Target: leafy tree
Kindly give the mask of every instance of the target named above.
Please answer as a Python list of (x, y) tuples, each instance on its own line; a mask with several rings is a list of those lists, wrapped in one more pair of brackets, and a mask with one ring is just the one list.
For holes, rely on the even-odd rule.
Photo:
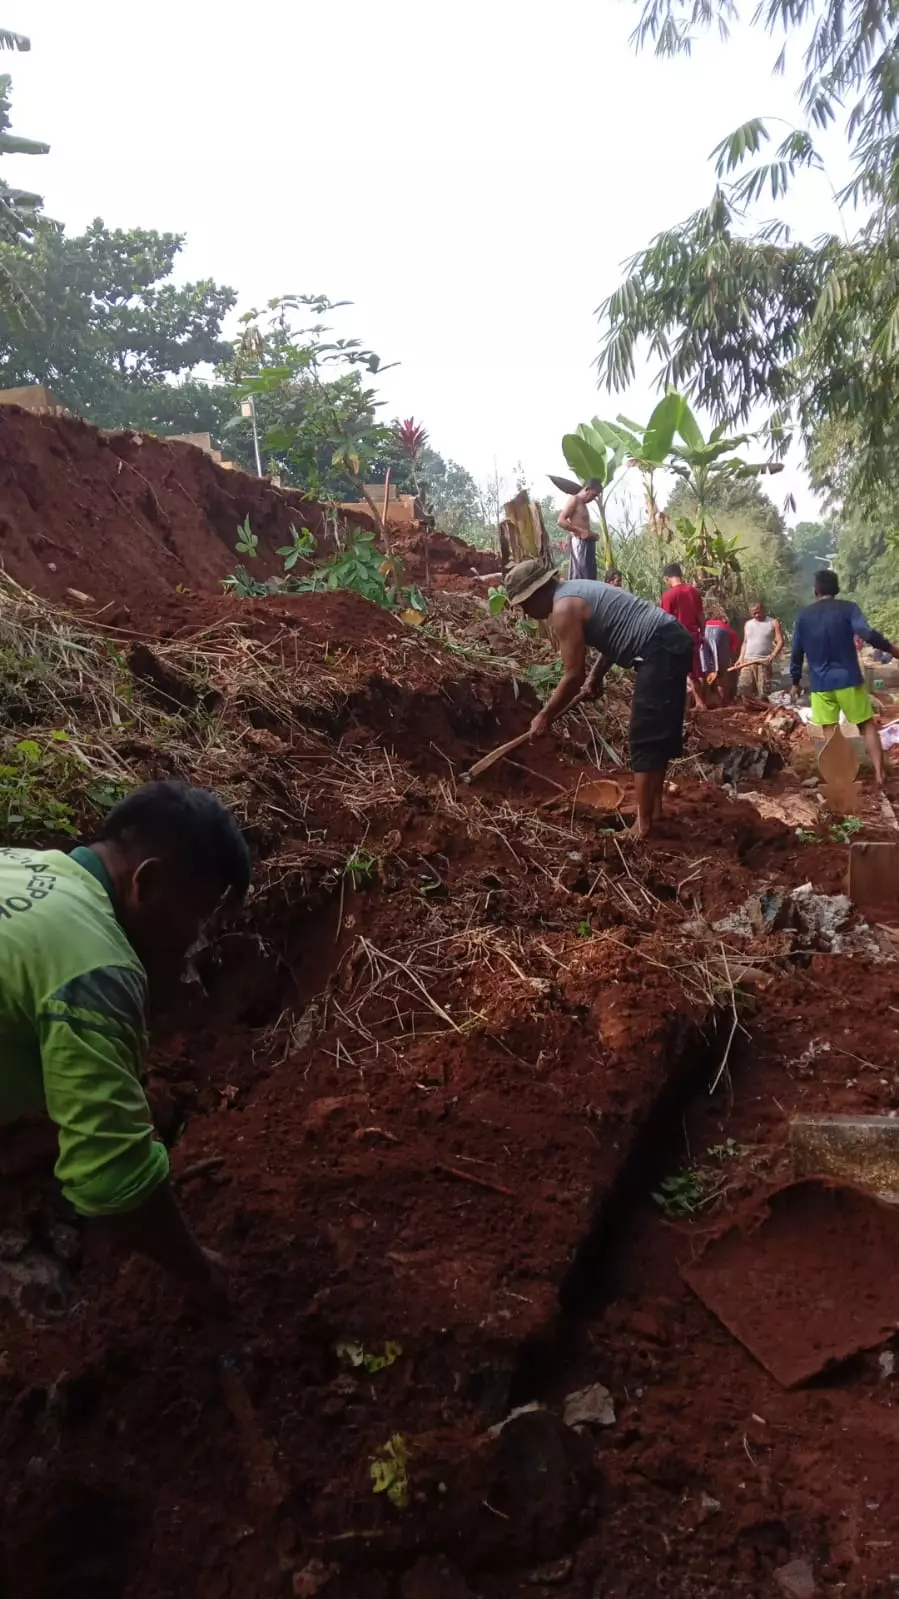
[(438, 525), (445, 531), (468, 542), (478, 543), (482, 548), (487, 537), (487, 547), (496, 547), (496, 533), (494, 528), (487, 528), (483, 519), (480, 494), (476, 482), (468, 471), (457, 462), (437, 457), (427, 468), (429, 485)]
[(232, 348), (221, 336), (221, 322), (236, 300), (232, 289), (204, 280), (178, 287), (168, 281), (184, 237), (145, 230), (108, 230), (99, 218), (82, 235), (68, 236), (59, 224), (42, 220), (36, 225), (31, 245), (0, 245), (0, 266), (19, 286), (33, 310), (23, 321), (0, 308), (0, 386), (46, 382), (66, 406), (101, 427), (154, 427), (164, 431), (217, 430), (229, 403), (214, 387), (195, 382), (171, 386), (167, 380), (230, 357)]
[(355, 339), (325, 339), (331, 327), (319, 320), (301, 327), (294, 326), (294, 315), (324, 317), (345, 304), (314, 295), (290, 295), (269, 301), (265, 311), (251, 310), (241, 318), (245, 330), (232, 371), (240, 381), (238, 391), (254, 401), (263, 421), (265, 449), (312, 495), (345, 499), (345, 481), (350, 480), (357, 498), (364, 498), (379, 529), (385, 534), (381, 513), (365, 487), (373, 466), (389, 443), (389, 430), (376, 418), (381, 402), (372, 388), (365, 387), (362, 373), (377, 374), (381, 369), (380, 357)]
[[(899, 112), (895, 87), (899, 70), (899, 15), (894, 6), (875, 0), (847, 7), (844, 0), (761, 0), (752, 14), (753, 23), (762, 23), (771, 34), (782, 31), (786, 40), (773, 65), (776, 72), (783, 72), (792, 35), (798, 32), (805, 73), (799, 93), (800, 110), (813, 127), (825, 128), (848, 102), (852, 107), (848, 130), (854, 175), (849, 194), (893, 202), (899, 194), (895, 134)], [(634, 0), (641, 5), (641, 18), (633, 36), (637, 45), (653, 44), (658, 55), (690, 54), (698, 30), (716, 25), (721, 37), (728, 38), (730, 24), (741, 16), (738, 0)], [(778, 152), (769, 179), (782, 190), (798, 164), (815, 164), (805, 145), (791, 144)]]
[(796, 560), (797, 585), (800, 594), (805, 601), (812, 592), (814, 574), (830, 564), (837, 551), (840, 534), (838, 521), (832, 519), (825, 521), (802, 521), (790, 530), (790, 540)]
[[(765, 547), (767, 555), (790, 572), (795, 568), (794, 550), (788, 537), (783, 515), (755, 478), (725, 478), (712, 483), (707, 492), (707, 505), (718, 526), (726, 533), (742, 531), (746, 543), (751, 547)], [(696, 496), (686, 483), (682, 481), (674, 487), (666, 507), (666, 513), (671, 520), (683, 515), (696, 516)]]
[[(839, 420), (854, 426), (855, 442), (849, 472), (854, 495), (871, 503), (878, 484), (899, 482), (899, 94), (899, 12), (876, 0), (847, 8), (841, 0), (762, 0), (754, 17), (786, 38), (777, 66), (799, 30), (805, 49), (805, 75), (799, 95), (799, 125), (778, 134), (768, 160), (774, 124), (754, 117), (721, 142), (715, 153), (717, 185), (710, 204), (680, 226), (663, 233), (629, 263), (626, 281), (600, 308), (605, 327), (598, 362), (600, 377), (618, 389), (631, 379), (637, 347), (645, 340), (659, 364), (659, 381), (679, 384), (718, 420), (747, 419), (756, 405), (774, 406), (773, 435), (784, 444), (789, 426), (798, 425), (809, 447), (820, 424)], [(815, 170), (829, 182), (814, 136), (848, 104), (847, 133), (854, 176), (843, 194), (835, 195), (841, 231), (809, 244), (793, 241), (780, 220), (752, 232), (746, 210), (764, 197), (780, 202), (800, 170)], [(645, 0), (635, 38), (665, 55), (689, 50), (697, 31), (715, 22), (724, 33), (739, 11), (737, 0)], [(846, 205), (863, 200), (867, 215), (852, 236), (845, 231)]]
[[(26, 243), (31, 238), (42, 203), (40, 195), (13, 187), (0, 178), (0, 243), (14, 246)], [(50, 145), (11, 134), (10, 96), (11, 76), (3, 73), (0, 77), (0, 154), (47, 154)], [(0, 258), (0, 311), (22, 314), (31, 310), (21, 287), (9, 271), (5, 262)], [(0, 28), (0, 50), (30, 51), (30, 41), (26, 36)]]
[[(707, 493), (706, 505), (720, 534), (737, 552), (741, 580), (739, 592), (728, 597), (740, 609), (745, 598), (762, 597), (783, 622), (790, 623), (802, 594), (794, 549), (787, 535), (783, 515), (755, 479), (725, 478), (711, 485)], [(695, 523), (697, 508), (696, 496), (687, 483), (681, 481), (674, 488), (665, 509), (669, 524), (677, 529), (685, 518)]]
[(837, 541), (836, 564), (842, 591), (856, 599), (871, 621), (889, 637), (899, 642), (899, 546), (895, 534), (895, 522), (875, 513), (872, 517), (852, 516), (841, 522)]
[(838, 535), (837, 525), (831, 520), (826, 521), (803, 521), (796, 524), (790, 531), (790, 538), (796, 558), (815, 561), (819, 570), (835, 552)]

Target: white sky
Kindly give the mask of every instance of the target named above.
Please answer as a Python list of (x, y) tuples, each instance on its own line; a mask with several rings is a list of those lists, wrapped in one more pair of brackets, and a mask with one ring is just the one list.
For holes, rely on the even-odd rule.
[[(233, 284), (241, 310), (279, 293), (315, 292), (353, 301), (339, 328), (400, 365), (383, 379), (386, 411), (423, 420), (436, 447), (483, 479), (521, 460), (539, 495), (549, 490), (546, 471), (565, 472), (560, 436), (595, 414), (647, 416), (655, 397), (650, 370), (626, 397), (598, 395), (591, 366), (599, 340), (594, 308), (619, 280), (622, 260), (708, 199), (714, 179), (707, 154), (724, 135), (752, 114), (797, 115), (791, 91), (801, 63), (784, 79), (770, 76), (779, 42), (744, 28), (725, 46), (705, 39), (690, 60), (658, 61), (627, 43), (638, 12), (624, 0), (555, 0), (550, 6), (513, 0), (459, 0), (444, 8), (422, 0), (341, 0), (340, 5), (280, 0), (158, 0), (149, 8), (58, 0), (7, 0), (0, 22), (32, 36), (31, 55), (6, 55), (0, 65), (13, 74), (13, 130), (52, 143), (49, 157), (5, 161), (12, 180), (44, 193), (47, 211), (76, 232), (98, 214), (111, 226), (139, 226), (187, 233), (180, 274)], [(808, 238), (837, 224), (825, 181), (810, 174), (789, 201), (789, 222)], [(792, 467), (774, 483), (775, 499), (793, 488), (800, 516), (816, 513), (800, 471)]]

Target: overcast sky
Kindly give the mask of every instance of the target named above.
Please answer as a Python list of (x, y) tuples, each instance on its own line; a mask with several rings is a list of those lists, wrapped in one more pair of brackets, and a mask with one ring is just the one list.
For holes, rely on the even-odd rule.
[[(284, 292), (318, 292), (354, 302), (341, 316), (341, 328), (400, 365), (382, 380), (388, 411), (423, 420), (435, 446), (481, 477), (510, 474), (519, 459), (541, 495), (547, 471), (564, 471), (560, 435), (594, 414), (646, 416), (653, 402), (652, 370), (623, 398), (598, 395), (591, 365), (599, 343), (595, 307), (619, 281), (622, 260), (708, 199), (713, 184), (708, 152), (727, 132), (753, 114), (796, 115), (792, 92), (801, 63), (783, 79), (770, 75), (777, 45), (760, 30), (742, 29), (726, 46), (704, 39), (689, 60), (658, 62), (628, 45), (637, 11), (627, 0), (562, 0), (530, 6), (519, 0), (457, 0), (447, 8), (408, 0), (344, 0), (338, 5), (261, 0), (239, 6), (228, 0), (156, 0), (151, 8), (55, 0), (9, 0), (0, 21), (32, 36), (32, 54), (3, 58), (13, 77), (13, 131), (52, 143), (49, 157), (6, 161), (14, 180), (44, 193), (47, 211), (75, 232), (96, 215), (112, 226), (184, 231), (183, 277), (212, 277), (237, 289), (240, 310)], [(789, 221), (807, 238), (836, 224), (825, 180), (810, 174), (790, 203)], [(802, 515), (815, 512), (800, 472), (792, 470), (777, 482), (777, 498), (792, 486)]]

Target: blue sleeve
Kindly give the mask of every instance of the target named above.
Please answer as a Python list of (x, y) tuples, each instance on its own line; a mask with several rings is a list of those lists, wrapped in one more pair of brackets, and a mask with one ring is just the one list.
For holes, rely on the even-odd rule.
[(892, 654), (892, 644), (880, 632), (872, 627), (858, 605), (852, 601), (851, 617), (854, 634), (876, 649)]
[(791, 680), (795, 684), (799, 684), (801, 680), (804, 657), (804, 647), (802, 637), (802, 618), (798, 616), (794, 628), (790, 667)]

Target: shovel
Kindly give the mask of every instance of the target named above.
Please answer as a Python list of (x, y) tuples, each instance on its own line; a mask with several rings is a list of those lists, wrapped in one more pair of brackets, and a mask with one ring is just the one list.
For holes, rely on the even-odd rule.
[[(472, 766), (466, 773), (462, 774), (462, 781), (468, 783), (489, 769), (497, 762), (530, 740), (532, 734), (528, 731), (499, 746)], [(583, 687), (560, 715), (572, 711), (592, 697)]]
[(466, 773), (462, 774), (462, 781), (468, 783), (491, 767), (508, 754), (522, 746), (531, 739), (530, 729), (524, 733), (501, 745), (474, 764)]

